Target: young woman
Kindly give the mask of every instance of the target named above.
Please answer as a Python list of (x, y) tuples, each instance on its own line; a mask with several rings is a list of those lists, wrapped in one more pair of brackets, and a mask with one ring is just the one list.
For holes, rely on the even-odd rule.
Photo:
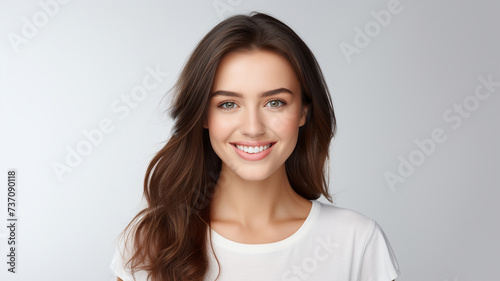
[(268, 15), (253, 12), (250, 16), (238, 15), (225, 20), (213, 28), (196, 47), (176, 83), (171, 115), (175, 122), (171, 138), (149, 164), (144, 183), (144, 193), (148, 206), (134, 217), (122, 234), (111, 267), (118, 279), (126, 281), (199, 280), (241, 281), (246, 280), (295, 280), (390, 281), (399, 275), (398, 263), (383, 231), (375, 221), (354, 211), (316, 201), (322, 195), (331, 202), (325, 173), (330, 142), (336, 131), (336, 121), (328, 89), (315, 58), (307, 46), (287, 25)]

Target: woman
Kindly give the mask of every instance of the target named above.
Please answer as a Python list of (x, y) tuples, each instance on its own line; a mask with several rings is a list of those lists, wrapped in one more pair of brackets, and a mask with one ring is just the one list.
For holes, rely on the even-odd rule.
[(184, 68), (175, 86), (175, 94), (171, 115), (175, 122), (171, 138), (149, 164), (144, 183), (144, 195), (149, 206), (136, 215), (124, 231), (111, 266), (119, 280), (238, 280), (366, 280), (389, 281), (399, 275), (398, 264), (384, 233), (375, 221), (354, 211), (321, 203), (315, 200), (322, 195), (332, 203), (324, 170), (328, 156), (329, 144), (336, 131), (336, 121), (328, 89), (316, 60), (307, 46), (289, 27), (269, 15), (254, 13), (249, 16), (239, 15), (225, 20), (213, 28), (198, 44)]

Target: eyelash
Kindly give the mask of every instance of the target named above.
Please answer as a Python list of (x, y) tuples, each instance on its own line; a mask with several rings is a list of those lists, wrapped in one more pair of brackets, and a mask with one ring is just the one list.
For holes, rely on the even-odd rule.
[[(235, 108), (224, 108), (223, 105), (227, 103), (231, 103), (235, 104), (237, 103), (233, 101), (229, 101), (227, 100), (220, 103), (216, 106), (222, 110), (226, 111), (230, 111), (231, 110)], [(272, 107), (270, 108), (278, 109), (286, 105), (287, 103), (287, 102), (283, 100), (278, 98), (279, 99), (273, 99), (266, 102), (266, 104), (267, 104), (272, 101), (278, 101), (282, 103), (282, 105), (276, 107)]]

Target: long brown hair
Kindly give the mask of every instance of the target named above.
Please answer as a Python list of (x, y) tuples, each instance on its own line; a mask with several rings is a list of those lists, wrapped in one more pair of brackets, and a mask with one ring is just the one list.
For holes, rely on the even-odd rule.
[(136, 215), (120, 235), (127, 233), (133, 236), (133, 256), (126, 262), (134, 271), (145, 270), (153, 281), (195, 280), (202, 281), (208, 270), (207, 241), (207, 231), (210, 227), (210, 202), (220, 175), (221, 161), (211, 146), (207, 129), (202, 126), (208, 109), (210, 91), (218, 63), (225, 54), (237, 50), (269, 50), (285, 57), (294, 69), (301, 85), (302, 104), (309, 106), (305, 124), (299, 128), (297, 145), (285, 163), (288, 180), (296, 193), (309, 200), (317, 199), (322, 195), (333, 203), (328, 191), (328, 167), (327, 162), (330, 142), (336, 131), (336, 121), (329, 92), (318, 63), (310, 50), (294, 31), (280, 21), (266, 14), (252, 12), (249, 16), (237, 15), (220, 22), (198, 43), (182, 71), (174, 87), (174, 96), (170, 114), (175, 122), (170, 139), (152, 160), (148, 167), (144, 181), (144, 195), (148, 206)]

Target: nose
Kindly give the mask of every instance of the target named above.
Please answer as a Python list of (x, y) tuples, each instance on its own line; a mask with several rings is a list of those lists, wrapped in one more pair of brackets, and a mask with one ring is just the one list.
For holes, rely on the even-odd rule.
[(251, 109), (247, 108), (244, 114), (241, 115), (241, 123), (240, 121), (241, 126), (240, 131), (241, 129), (242, 134), (248, 137), (257, 137), (265, 133), (266, 128), (265, 123), (263, 119), (262, 113), (257, 109)]

